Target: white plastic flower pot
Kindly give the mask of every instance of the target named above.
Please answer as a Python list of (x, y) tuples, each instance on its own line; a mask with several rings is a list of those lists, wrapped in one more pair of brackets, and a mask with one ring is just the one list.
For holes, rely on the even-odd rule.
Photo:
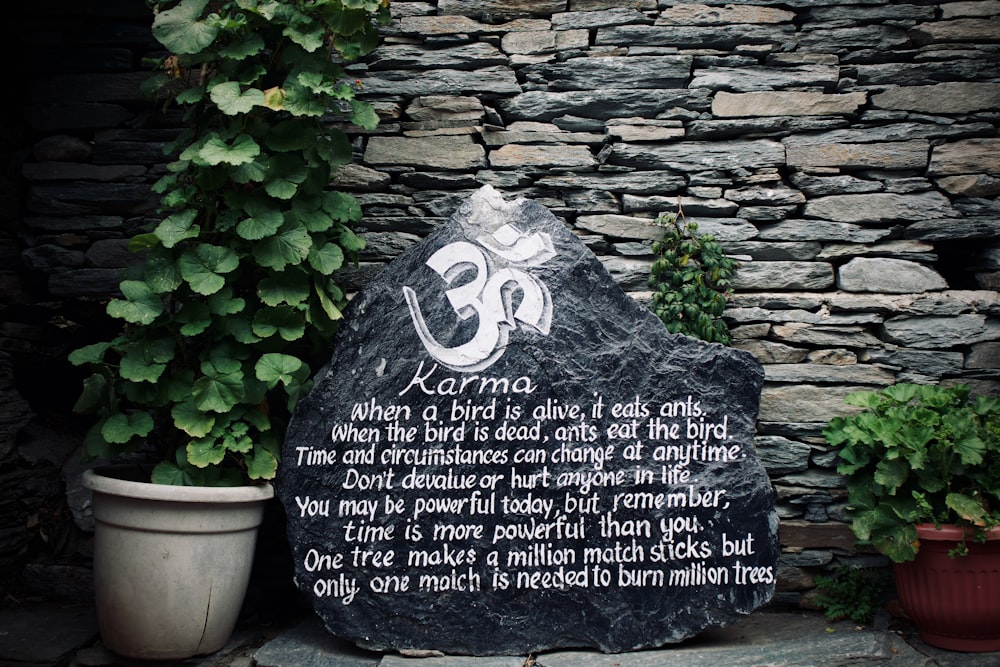
[(274, 495), (271, 485), (234, 487), (178, 487), (126, 480), (112, 476), (109, 470), (84, 472), (84, 484), (92, 490), (95, 523), (94, 568), (96, 609), (102, 641), (107, 648), (122, 656), (143, 659), (179, 659), (215, 652), (224, 646), (236, 625), (249, 580), (257, 534), (265, 501)]

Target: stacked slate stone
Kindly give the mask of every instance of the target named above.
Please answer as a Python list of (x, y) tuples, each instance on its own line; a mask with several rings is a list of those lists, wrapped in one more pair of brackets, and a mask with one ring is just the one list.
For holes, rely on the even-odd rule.
[[(778, 493), (785, 567), (780, 586), (792, 591), (811, 587), (811, 574), (853, 554), (854, 540), (843, 519), (844, 490), (819, 431), (850, 391), (900, 380), (967, 382), (977, 391), (997, 393), (1000, 362), (1000, 204), (1000, 4), (993, 0), (946, 2), (867, 0), (736, 0), (693, 2), (566, 0), (394, 0), (382, 45), (366, 63), (351, 68), (384, 120), (371, 135), (356, 135), (357, 163), (341, 171), (338, 186), (355, 192), (363, 202), (368, 249), (344, 282), (358, 288), (401, 251), (439, 225), (473, 190), (490, 183), (507, 197), (526, 196), (559, 215), (598, 255), (624, 288), (643, 301), (656, 214), (678, 208), (742, 260), (728, 314), (739, 348), (753, 352), (766, 366), (757, 444)], [(143, 56), (153, 49), (143, 0), (84, 3), (68, 0), (23, 2), (26, 79), (22, 137), (5, 136), (25, 168), (9, 170), (4, 192), (12, 202), (3, 215), (0, 329), (0, 459), (4, 474), (42, 440), (24, 428), (41, 399), (72, 385), (55, 358), (76, 343), (104, 338), (92, 328), (128, 257), (121, 241), (155, 213), (146, 189), (155, 178), (174, 124), (145, 106), (138, 92)], [(20, 503), (10, 524), (23, 551), (26, 508)], [(69, 388), (59, 408), (68, 413)]]
[(755, 353), (767, 370), (756, 443), (779, 493), (786, 592), (810, 588), (815, 568), (829, 567), (853, 550), (854, 539), (843, 520), (843, 484), (820, 432), (848, 392), (904, 381), (967, 381), (978, 391), (997, 393), (1000, 361), (1000, 305), (997, 300), (1000, 172), (1000, 66), (1000, 7), (998, 3), (795, 2), (624, 3), (602, 0), (547, 2), (439, 0), (438, 4), (396, 1), (382, 48), (363, 66), (353, 69), (384, 119), (378, 131), (357, 139), (359, 163), (343, 171), (339, 184), (357, 192), (365, 205), (369, 248), (352, 279), (358, 287), (390, 257), (435, 226), (470, 191), (483, 183), (540, 202), (558, 215), (598, 253), (614, 277), (638, 299), (645, 300), (656, 214), (679, 210), (742, 260), (727, 316), (739, 348)]
[[(141, 60), (157, 48), (150, 33), (151, 14), (142, 0), (115, 0), (87, 4), (72, 0), (39, 0), (14, 6), (4, 17), (11, 45), (7, 62), (14, 99), (4, 106), (0, 142), (6, 168), (0, 179), (4, 204), (0, 219), (0, 485), (6, 490), (0, 504), (0, 570), (15, 575), (27, 561), (23, 579), (30, 589), (90, 599), (87, 568), (79, 568), (78, 535), (68, 511), (64, 479), (80, 466), (77, 450), (82, 440), (81, 425), (68, 418), (82, 383), (65, 358), (71, 348), (105, 338), (104, 301), (116, 292), (122, 268), (136, 259), (127, 249), (127, 237), (152, 219), (157, 203), (149, 188), (164, 160), (161, 147), (177, 134), (172, 123), (164, 129), (138, 90), (147, 75)], [(70, 488), (70, 504), (81, 510), (90, 503), (78, 489)]]

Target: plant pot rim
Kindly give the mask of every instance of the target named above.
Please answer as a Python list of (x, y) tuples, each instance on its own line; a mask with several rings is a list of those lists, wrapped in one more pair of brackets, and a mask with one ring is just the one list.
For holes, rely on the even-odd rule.
[[(932, 541), (951, 541), (958, 542), (964, 539), (971, 539), (974, 533), (971, 528), (964, 526), (960, 526), (953, 524), (942, 524), (938, 526), (932, 523), (923, 523), (921, 524), (916, 524), (917, 533), (919, 539)], [(985, 531), (987, 541), (1000, 540), (1000, 526)]]
[(136, 470), (135, 466), (121, 468), (110, 466), (83, 471), (82, 479), (85, 487), (99, 493), (158, 501), (201, 502), (229, 502), (233, 503), (263, 501), (274, 497), (274, 487), (269, 483), (231, 487), (207, 487), (166, 485), (132, 479)]

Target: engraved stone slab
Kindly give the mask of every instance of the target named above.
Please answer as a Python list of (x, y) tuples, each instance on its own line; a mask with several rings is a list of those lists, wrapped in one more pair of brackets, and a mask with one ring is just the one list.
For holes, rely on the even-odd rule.
[(773, 595), (779, 550), (772, 488), (752, 445), (763, 377), (761, 365), (748, 353), (667, 333), (661, 322), (626, 295), (582, 242), (544, 207), (528, 201), (507, 202), (488, 185), (464, 202), (448, 223), (402, 254), (353, 300), (333, 346), (333, 356), (297, 409), (290, 427), (276, 486), (286, 510), (297, 580), (331, 633), (376, 650), (436, 650), (455, 654), (518, 655), (554, 648), (589, 647), (616, 652), (680, 642), (711, 626), (726, 625), (766, 603)]

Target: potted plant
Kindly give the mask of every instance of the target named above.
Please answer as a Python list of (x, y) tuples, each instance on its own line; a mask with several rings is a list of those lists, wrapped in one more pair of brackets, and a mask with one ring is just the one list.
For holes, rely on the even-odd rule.
[(845, 402), (862, 409), (859, 413), (833, 418), (823, 433), (830, 444), (839, 447), (839, 472), (847, 476), (849, 513), (856, 536), (891, 559), (901, 603), (927, 643), (952, 650), (977, 651), (1000, 651), (1000, 504), (1000, 400), (985, 396), (971, 397), (969, 387), (900, 383), (878, 391), (853, 392)]
[[(370, 105), (354, 98), (357, 82), (346, 80), (342, 64), (375, 48), (378, 21), (388, 10), (379, 0), (147, 0), (154, 12), (153, 35), (169, 52), (147, 84), (148, 91), (182, 108), (186, 125), (169, 152), (174, 158), (153, 190), (161, 196), (162, 221), (131, 240), (131, 247), (146, 256), (121, 282), (121, 297), (108, 302), (108, 314), (124, 322), (120, 336), (73, 351), (71, 362), (92, 368), (76, 408), (97, 416), (85, 439), (85, 453), (108, 460), (132, 451), (154, 452), (155, 466), (146, 478), (117, 479), (90, 472), (84, 481), (94, 490), (96, 591), (102, 636), (111, 650), (136, 658), (179, 658), (220, 649), (234, 626), (249, 574), (255, 533), (263, 501), (270, 497), (285, 425), (298, 397), (307, 389), (312, 367), (321, 362), (346, 299), (333, 274), (364, 245), (349, 227), (361, 217), (359, 204), (348, 195), (327, 190), (333, 170), (353, 159), (351, 142), (341, 128), (349, 122), (371, 130), (379, 120)], [(238, 539), (247, 563), (237, 564), (234, 550), (212, 557), (207, 546), (222, 541), (200, 503), (218, 495), (230, 521), (220, 531)], [(152, 544), (150, 527), (162, 525), (174, 539), (189, 524), (195, 535), (182, 544)], [(171, 506), (180, 499), (182, 528), (154, 515)], [(194, 594), (194, 612), (172, 607), (184, 591)], [(167, 630), (166, 623), (181, 620), (194, 635)], [(225, 620), (206, 620), (217, 608), (227, 611)], [(139, 562), (126, 566), (116, 559), (136, 555)]]

